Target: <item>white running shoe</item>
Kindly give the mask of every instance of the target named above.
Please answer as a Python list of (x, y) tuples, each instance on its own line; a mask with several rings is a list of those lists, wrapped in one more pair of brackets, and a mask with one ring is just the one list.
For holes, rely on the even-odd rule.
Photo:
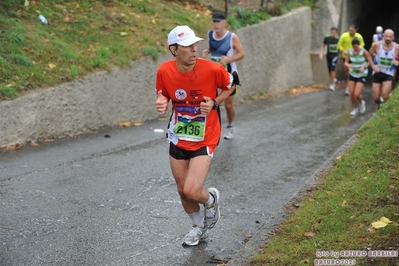
[(335, 87), (334, 84), (330, 84), (329, 86), (329, 90), (334, 91), (335, 91)]
[(359, 108), (354, 108), (350, 114), (352, 116), (357, 116), (359, 112)]
[(194, 246), (199, 244), (199, 241), (206, 239), (208, 237), (207, 230), (206, 228), (202, 228), (197, 226), (198, 225), (193, 225), (193, 226), (188, 234), (186, 234), (183, 241), (183, 245)]
[(224, 134), (224, 139), (233, 139), (234, 135), (234, 128), (235, 130), (234, 126), (230, 126), (230, 128), (228, 125), (227, 130), (227, 131), (225, 135)]
[(214, 203), (213, 204), (209, 206), (205, 206), (205, 216), (204, 227), (208, 229), (212, 229), (217, 223), (218, 222), (220, 217), (219, 200), (219, 193), (217, 189), (215, 188), (209, 188), (207, 191), (212, 195), (214, 199)]
[(348, 96), (349, 94), (349, 88), (347, 86), (345, 90), (345, 95)]
[(360, 114), (364, 114), (366, 110), (366, 105), (364, 104), (366, 104), (364, 100), (363, 99), (360, 105)]

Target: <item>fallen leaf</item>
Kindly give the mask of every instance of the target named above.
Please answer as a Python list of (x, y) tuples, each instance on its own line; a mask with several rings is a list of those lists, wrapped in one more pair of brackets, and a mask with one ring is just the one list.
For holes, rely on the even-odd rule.
[(13, 144), (15, 145), (10, 145), (5, 147), (5, 150), (9, 151), (14, 150), (21, 149), (22, 147), (22, 145), (20, 144)]
[(51, 70), (52, 69), (56, 67), (56, 65), (52, 63), (49, 63), (48, 66)]
[(153, 19), (152, 18), (151, 23), (155, 25), (156, 23), (155, 19)]
[(25, 0), (24, 6), (27, 7), (29, 6), (29, 1), (27, 0)]
[(344, 199), (341, 206), (343, 206), (347, 205), (346, 199), (345, 201)]
[(134, 121), (133, 126), (138, 126), (136, 127), (141, 126), (145, 123), (141, 122), (135, 122)]
[(39, 144), (34, 141), (30, 141), (29, 140), (28, 145), (33, 146), (41, 146)]
[(132, 123), (130, 122), (120, 122), (119, 125), (121, 127), (131, 127), (132, 125)]
[(372, 170), (368, 170), (367, 173), (370, 173), (368, 174), (372, 173)]
[(388, 224), (393, 222), (391, 221), (387, 218), (386, 217), (382, 217), (381, 216), (380, 221), (385, 223)]
[(386, 227), (388, 224), (385, 223), (380, 221), (376, 221), (378, 222), (373, 222), (372, 224), (373, 228), (377, 228), (375, 229)]
[(127, 32), (120, 32), (120, 35), (123, 36), (127, 36), (128, 35)]
[(386, 227), (389, 223), (393, 223), (389, 219), (385, 217), (381, 217), (378, 221), (372, 223), (373, 228), (377, 228), (375, 229)]
[(312, 232), (306, 232), (305, 231), (304, 236), (308, 237), (312, 237), (316, 235)]
[(42, 193), (43, 195), (44, 191), (40, 190), (36, 190), (37, 193)]

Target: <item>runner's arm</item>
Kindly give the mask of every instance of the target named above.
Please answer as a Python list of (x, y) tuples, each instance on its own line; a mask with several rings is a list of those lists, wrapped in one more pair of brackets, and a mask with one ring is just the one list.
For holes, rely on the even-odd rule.
[(366, 50), (364, 50), (364, 57), (366, 58), (367, 62), (365, 67), (363, 68), (365, 69), (369, 67), (367, 66), (371, 66), (372, 61), (373, 61), (371, 56), (369, 52)]
[[(373, 44), (369, 51), (368, 51), (370, 56), (375, 56), (375, 55), (377, 52), (378, 47), (380, 46), (380, 42), (379, 41), (374, 43)], [(379, 72), (379, 66), (374, 64), (374, 60), (372, 60), (371, 59), (370, 64), (374, 72)]]
[(325, 43), (323, 43), (320, 49), (319, 57), (321, 61), (323, 59), (325, 47)]
[(345, 60), (345, 65), (350, 69), (351, 68), (351, 64), (349, 62), (349, 52), (348, 51), (344, 51), (345, 55), (346, 55)]
[(365, 45), (364, 40), (362, 36), (362, 35), (359, 34), (358, 37), (360, 44), (359, 46), (363, 48), (364, 48)]
[(236, 34), (233, 34), (232, 41), (233, 48), (236, 52), (237, 53), (233, 56), (226, 59), (227, 62), (224, 62), (224, 64), (227, 64), (238, 61), (244, 58), (245, 56), (244, 50), (239, 38)]
[(398, 58), (399, 56), (399, 45), (397, 44), (396, 43), (395, 55), (395, 59), (393, 63), (397, 68), (399, 66), (399, 62)]
[(344, 49), (344, 42), (345, 34), (346, 33), (342, 34), (338, 41), (337, 45), (341, 55), (342, 58), (343, 56), (344, 55), (346, 51)]
[(202, 58), (207, 58), (210, 52), (209, 48), (207, 48), (203, 50), (202, 53)]

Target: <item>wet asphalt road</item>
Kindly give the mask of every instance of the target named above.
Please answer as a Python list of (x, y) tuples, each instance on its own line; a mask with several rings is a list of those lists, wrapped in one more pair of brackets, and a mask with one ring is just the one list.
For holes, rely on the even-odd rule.
[[(39, 147), (26, 146), (21, 150), (0, 153), (0, 265), (14, 266), (33, 265), (216, 265), (212, 263), (232, 260), (250, 237), (255, 235), (263, 224), (269, 223), (273, 217), (336, 150), (348, 140), (364, 122), (371, 118), (377, 107), (371, 101), (371, 89), (367, 88), (363, 93), (368, 109), (365, 115), (353, 118), (348, 114), (352, 109), (349, 97), (345, 97), (343, 88), (333, 92), (327, 90), (295, 96), (285, 96), (249, 102), (236, 106), (236, 134), (234, 140), (222, 140), (216, 152), (206, 184), (219, 189), (221, 200), (221, 219), (215, 228), (209, 231), (209, 240), (196, 247), (186, 248), (181, 247), (181, 239), (188, 231), (191, 225), (181, 206), (169, 166), (167, 144), (163, 133), (154, 133), (153, 129), (166, 128), (167, 121), (155, 121), (139, 127), (108, 129), (99, 133), (41, 143)], [(223, 124), (225, 127), (225, 112), (223, 108)]]

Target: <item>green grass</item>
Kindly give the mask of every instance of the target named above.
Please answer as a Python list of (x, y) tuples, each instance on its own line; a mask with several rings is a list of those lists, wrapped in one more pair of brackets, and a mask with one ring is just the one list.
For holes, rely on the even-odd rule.
[[(5, 0), (0, 2), (0, 100), (8, 100), (13, 99), (29, 91), (58, 85), (62, 83), (81, 78), (90, 73), (101, 70), (111, 70), (112, 66), (129, 67), (132, 62), (146, 56), (156, 60), (168, 51), (166, 41), (168, 32), (177, 25), (188, 25), (194, 29), (198, 35), (205, 36), (206, 32), (212, 27), (211, 18), (211, 10), (207, 9), (206, 2), (212, 2), (214, 9), (223, 10), (225, 1), (210, 0), (206, 1), (197, 0), (182, 1), (160, 0), (85, 0), (79, 1), (57, 0), (39, 1), (27, 0), (28, 5), (24, 6), (25, 0)], [(269, 13), (255, 9), (248, 9), (240, 4), (230, 5), (229, 20), (233, 29), (257, 23), (270, 17)], [(299, 1), (303, 4), (308, 4), (308, 0), (276, 0), (277, 3), (284, 2), (284, 6), (288, 7)], [(38, 17), (40, 13), (49, 21), (49, 25), (42, 24)]]
[[(399, 140), (398, 136), (399, 128), (399, 95), (396, 90), (394, 95), (388, 102), (384, 104), (374, 117), (358, 130), (358, 141), (343, 155), (336, 159), (331, 170), (319, 177), (319, 182), (314, 192), (308, 195), (301, 206), (294, 212), (287, 221), (283, 222), (276, 237), (266, 244), (262, 252), (251, 258), (250, 265), (312, 265), (318, 251), (367, 250), (397, 250), (399, 241), (398, 227), (399, 217)], [(356, 260), (357, 265), (399, 265), (399, 258), (359, 258), (349, 257)], [(372, 227), (372, 223), (384, 216), (394, 222), (383, 228), (376, 229)]]

